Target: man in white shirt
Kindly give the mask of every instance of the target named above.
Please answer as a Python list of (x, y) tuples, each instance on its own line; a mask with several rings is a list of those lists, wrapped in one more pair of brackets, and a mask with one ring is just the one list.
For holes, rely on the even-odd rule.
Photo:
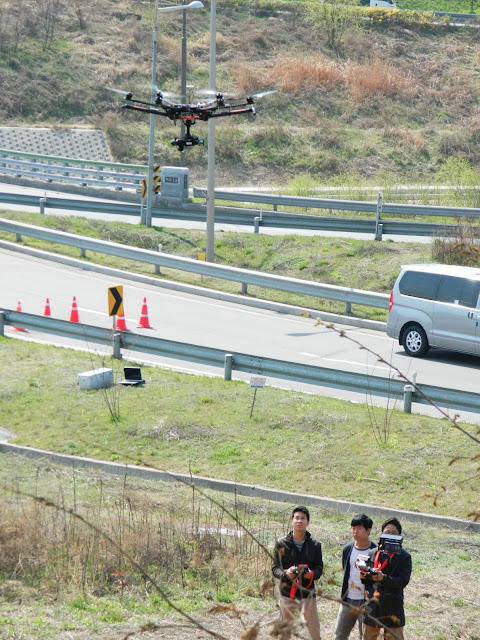
[(358, 621), (359, 637), (362, 638), (362, 622), (363, 616), (357, 611), (365, 604), (365, 587), (362, 583), (360, 573), (357, 567), (358, 555), (367, 555), (369, 551), (377, 546), (369, 537), (373, 524), (371, 518), (363, 513), (352, 518), (351, 525), (353, 541), (345, 545), (342, 550), (342, 565), (344, 573), (341, 598), (346, 604), (341, 604), (338, 613), (334, 635), (334, 640), (347, 640), (357, 621)]

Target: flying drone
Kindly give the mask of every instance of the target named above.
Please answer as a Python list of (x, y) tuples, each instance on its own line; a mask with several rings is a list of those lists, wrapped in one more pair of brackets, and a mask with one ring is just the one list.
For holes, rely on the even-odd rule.
[(229, 94), (213, 91), (204, 91), (199, 95), (212, 96), (212, 98), (189, 104), (175, 103), (169, 99), (174, 95), (160, 90), (156, 90), (156, 98), (154, 103), (134, 99), (132, 92), (124, 92), (118, 89), (108, 89), (116, 92), (124, 94), (125, 103), (122, 108), (167, 117), (175, 123), (180, 120), (184, 122), (186, 130), (185, 135), (172, 139), (171, 144), (177, 147), (180, 152), (187, 148), (205, 144), (203, 140), (191, 134), (191, 128), (197, 120), (206, 121), (210, 119), (250, 113), (255, 117), (256, 113), (254, 105), (255, 100), (276, 92), (272, 90), (254, 94), (237, 103), (227, 103), (226, 99), (234, 97)]

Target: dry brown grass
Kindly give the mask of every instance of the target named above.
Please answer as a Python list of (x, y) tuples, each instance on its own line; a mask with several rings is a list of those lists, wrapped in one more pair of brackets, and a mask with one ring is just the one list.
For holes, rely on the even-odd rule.
[(442, 237), (436, 238), (432, 245), (432, 257), (434, 261), (448, 264), (477, 267), (480, 263), (480, 231), (478, 226), (463, 223), (457, 219), (458, 229), (458, 233), (453, 237)]
[(385, 126), (383, 133), (383, 137), (395, 141), (396, 145), (408, 152), (415, 153), (424, 153), (426, 148), (425, 143), (420, 133), (411, 131), (407, 126), (397, 127)]
[[(88, 496), (77, 495), (75, 488), (66, 495), (60, 485), (53, 500), (58, 510), (16, 493), (16, 487), (5, 488), (0, 492), (2, 516), (0, 523), (0, 572), (12, 579), (20, 579), (29, 584), (41, 584), (44, 592), (59, 593), (107, 594), (127, 584), (134, 590), (154, 590), (128, 561), (128, 555), (156, 580), (168, 580), (172, 586), (181, 586), (191, 567), (190, 584), (193, 589), (199, 581), (206, 582), (217, 592), (225, 570), (242, 580), (255, 567), (256, 583), (260, 575), (266, 576), (268, 560), (261, 549), (230, 521), (223, 524), (227, 519), (222, 510), (210, 505), (199, 506), (194, 497), (179, 499), (176, 504), (163, 504), (152, 494), (143, 494), (125, 486), (113, 496), (105, 495), (101, 485)], [(70, 509), (104, 533), (105, 537), (71, 515)]]
[(272, 69), (270, 83), (276, 77), (279, 88), (285, 91), (295, 92), (301, 89), (312, 89), (320, 87), (331, 88), (342, 83), (342, 75), (341, 68), (334, 62), (322, 56), (315, 58), (306, 58), (302, 59), (294, 58), (289, 58), (277, 62)]
[(367, 63), (362, 64), (358, 63), (350, 63), (346, 65), (344, 75), (344, 81), (350, 92), (351, 96), (356, 102), (360, 102), (368, 97), (377, 96), (390, 96), (413, 97), (418, 91), (417, 85), (413, 78), (399, 70), (393, 61), (373, 59)]
[(273, 86), (283, 91), (293, 93), (318, 89), (332, 89), (339, 86), (345, 87), (354, 101), (361, 102), (369, 97), (390, 96), (412, 97), (418, 93), (418, 86), (413, 77), (397, 68), (393, 61), (373, 59), (365, 63), (360, 63), (349, 60), (342, 64), (321, 56), (306, 58), (287, 58), (277, 62), (272, 66), (261, 69), (244, 64), (237, 69), (236, 82), (241, 90), (247, 90), (256, 86)]

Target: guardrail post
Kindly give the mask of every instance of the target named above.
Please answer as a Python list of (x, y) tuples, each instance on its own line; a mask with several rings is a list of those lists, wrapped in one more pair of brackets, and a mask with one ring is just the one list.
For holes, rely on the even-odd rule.
[(379, 191), (378, 196), (376, 214), (375, 236), (375, 240), (381, 241), (382, 239), (383, 226), (380, 221), (381, 220), (381, 216), (383, 204), (383, 193)]
[[(160, 269), (160, 265), (156, 264), (155, 267), (155, 274), (159, 274), (161, 273)], [(163, 246), (160, 242), (158, 245), (158, 249), (159, 253), (161, 253), (163, 249)]]
[(241, 293), (245, 295), (246, 293), (247, 295), (248, 284), (246, 282), (242, 282), (241, 285)]
[(254, 220), (254, 233), (257, 234), (259, 233), (260, 219), (260, 217), (255, 217)]
[(16, 233), (16, 242), (21, 242), (22, 240), (22, 235), (20, 233)]
[(46, 196), (42, 197), (44, 198), (40, 198), (39, 202), (40, 210), (40, 214), (44, 215), (45, 213), (45, 207), (47, 200)]
[(113, 346), (113, 358), (116, 359), (120, 360), (122, 359), (121, 348), (121, 334), (119, 333), (114, 333), (112, 342)]
[(405, 385), (404, 388), (404, 412), (411, 414), (412, 404), (412, 397), (414, 389), (414, 385)]
[(80, 250), (80, 254), (81, 258), (86, 258), (86, 250), (85, 248), (81, 248)]
[(4, 337), (5, 335), (5, 330), (4, 332), (5, 324), (5, 313), (2, 311), (0, 311), (0, 336)]
[(224, 378), (224, 381), (231, 381), (232, 379), (233, 359), (233, 355), (231, 354), (225, 354)]
[(345, 303), (345, 314), (347, 315), (351, 315), (351, 302), (347, 301)]

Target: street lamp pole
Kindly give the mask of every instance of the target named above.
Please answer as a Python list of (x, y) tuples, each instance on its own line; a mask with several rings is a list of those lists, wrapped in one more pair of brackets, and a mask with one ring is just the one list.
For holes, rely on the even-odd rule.
[[(148, 161), (147, 190), (147, 209), (145, 213), (145, 219), (141, 222), (149, 228), (152, 223), (152, 212), (154, 192), (153, 187), (154, 142), (154, 134), (155, 118), (154, 114), (150, 113), (149, 130)], [(152, 63), (151, 90), (150, 103), (154, 104), (156, 97), (156, 77), (157, 49), (158, 31), (157, 27), (158, 9), (158, 0), (155, 0), (154, 15), (154, 26), (152, 34)]]
[[(151, 96), (150, 100), (153, 105), (156, 98), (156, 73), (158, 32), (157, 23), (158, 13), (162, 12), (179, 10), (184, 12), (190, 9), (203, 8), (203, 3), (199, 0), (193, 0), (188, 4), (169, 6), (158, 8), (158, 0), (155, 0), (154, 15), (154, 26), (152, 34), (152, 66), (151, 89)], [(147, 211), (143, 220), (143, 213), (141, 222), (148, 227), (152, 226), (152, 212), (154, 195), (153, 182), (154, 150), (154, 137), (155, 115), (151, 113), (150, 117), (149, 136), (148, 157), (147, 197)]]
[[(207, 208), (206, 231), (206, 262), (214, 262), (214, 232), (215, 198), (214, 194), (215, 186), (215, 118), (208, 119), (208, 148), (207, 189)], [(209, 76), (209, 89), (215, 96), (216, 88), (216, 0), (211, 0), (210, 29), (210, 53)]]
[[(184, 105), (187, 101), (186, 90), (186, 75), (187, 53), (187, 33), (186, 26), (187, 20), (185, 11), (182, 12), (182, 30), (181, 53), (181, 88), (180, 92), (181, 96), (181, 101)], [(183, 148), (180, 152), (180, 160), (179, 167), (185, 167), (186, 165), (185, 151)], [(185, 134), (185, 125), (183, 120), (181, 120), (180, 127), (180, 134), (182, 138)], [(183, 0), (183, 4), (185, 4), (187, 0)]]

